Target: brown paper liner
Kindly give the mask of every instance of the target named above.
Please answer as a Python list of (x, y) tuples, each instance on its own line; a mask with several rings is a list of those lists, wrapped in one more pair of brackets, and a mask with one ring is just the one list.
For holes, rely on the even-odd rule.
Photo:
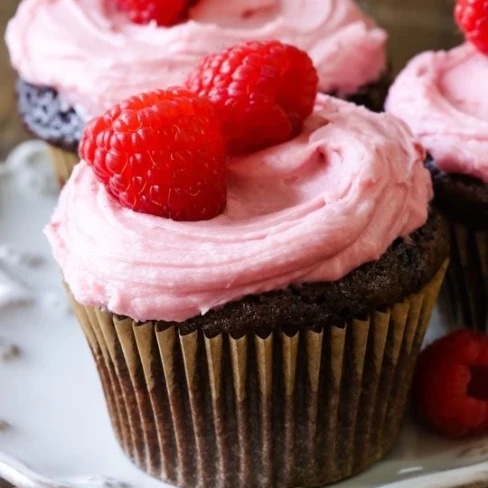
[(74, 309), (86, 335), (99, 371), (114, 429), (122, 448), (135, 464), (154, 477), (179, 486), (205, 488), (237, 488), (308, 487), (321, 486), (350, 476), (364, 469), (383, 457), (395, 443), (402, 427), (406, 401), (415, 363), (446, 268), (446, 262), (428, 285), (419, 293), (390, 308), (374, 312), (370, 317), (354, 320), (341, 327), (327, 327), (321, 332), (302, 330), (292, 337), (275, 330), (264, 338), (253, 334), (236, 339), (224, 333), (208, 339), (200, 330), (183, 336), (175, 326), (163, 328), (156, 322), (137, 323), (98, 309), (83, 306), (73, 300)]
[(56, 176), (59, 183), (61, 189), (67, 181), (73, 170), (75, 166), (79, 161), (79, 157), (75, 153), (61, 149), (52, 145), (48, 145), (48, 147)]
[(479, 330), (488, 331), (488, 231), (474, 231), (469, 228), (457, 223), (451, 223), (450, 227), (451, 235), (451, 251), (450, 266), (447, 271), (445, 283), (442, 288), (439, 304), (441, 313), (445, 322), (454, 328), (461, 327), (468, 327)]

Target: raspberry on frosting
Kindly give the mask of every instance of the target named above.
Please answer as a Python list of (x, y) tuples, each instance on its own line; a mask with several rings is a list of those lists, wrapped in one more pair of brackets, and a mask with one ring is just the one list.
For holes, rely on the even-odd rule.
[(485, 0), (458, 0), (456, 5), (455, 12), (456, 21), (465, 34), (466, 40), (475, 45), (478, 50), (488, 56), (488, 2)]
[(226, 163), (225, 146), (220, 123), (214, 108), (208, 100), (197, 96), (182, 88), (173, 88), (140, 94), (129, 99), (87, 124), (80, 145), (79, 154), (93, 169), (98, 180), (104, 184), (109, 194), (126, 207), (136, 211), (165, 217), (175, 220), (203, 220), (213, 218), (222, 212), (226, 204)]
[(274, 41), (265, 43), (246, 43), (205, 59), (191, 76), (188, 84), (196, 93), (180, 88), (148, 92), (132, 97), (92, 120), (86, 125), (79, 148), (80, 155), (92, 168), (98, 180), (104, 184), (109, 194), (125, 207), (137, 211), (177, 220), (204, 220), (214, 218), (224, 210), (227, 197), (225, 135), (228, 149), (234, 152), (260, 148), (285, 141), (298, 134), (306, 117), (312, 112), (317, 90), (318, 78), (312, 62), (307, 54), (293, 47)]
[(202, 96), (207, 96), (215, 105), (223, 121), (224, 130), (230, 152), (237, 153), (259, 149), (286, 141), (299, 133), (306, 117), (311, 114), (317, 94), (318, 76), (312, 61), (306, 53), (295, 47), (276, 41), (248, 42), (230, 48), (220, 53), (208, 56), (200, 62), (193, 72), (187, 78), (186, 85), (192, 91)]
[(115, 0), (116, 7), (126, 14), (131, 21), (137, 24), (147, 24), (151, 22), (155, 22), (160, 26), (170, 26), (176, 24), (181, 18), (190, 2), (189, 0)]

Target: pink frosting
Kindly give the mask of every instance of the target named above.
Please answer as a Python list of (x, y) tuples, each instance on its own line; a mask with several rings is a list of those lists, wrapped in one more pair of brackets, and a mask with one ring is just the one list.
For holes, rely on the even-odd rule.
[(187, 74), (203, 56), (247, 40), (277, 39), (296, 45), (309, 53), (317, 66), (320, 79), (320, 90), (324, 92), (338, 91), (342, 94), (354, 93), (361, 86), (378, 79), (385, 67), (385, 53), (386, 33), (374, 25), (351, 0), (201, 0), (197, 4), (190, 13), (190, 21), (170, 28), (159, 28), (155, 25), (140, 26), (129, 23), (123, 15), (105, 12), (104, 0), (23, 0), (8, 27), (6, 37), (12, 63), (22, 78), (29, 82), (54, 87), (85, 117), (99, 113), (128, 97), (147, 90), (181, 84)]
[(65, 278), (78, 302), (104, 307), (114, 312), (140, 320), (182, 321), (248, 295), (283, 288), (294, 283), (338, 280), (363, 263), (378, 259), (398, 236), (407, 236), (425, 223), (432, 190), (429, 173), (423, 166), (425, 152), (413, 139), (410, 131), (404, 123), (389, 114), (376, 114), (337, 99), (322, 96), (315, 112), (306, 122), (304, 132), (292, 141), (231, 161), (227, 208), (222, 215), (209, 221), (179, 222), (137, 213), (122, 207), (109, 196), (85, 162), (79, 163), (63, 191), (57, 208), (46, 232)]
[(446, 172), (467, 174), (480, 179), (488, 183), (488, 100), (486, 96), (486, 81), (488, 77), (488, 58), (480, 53), (471, 45), (465, 44), (450, 51), (426, 52), (414, 58), (400, 75), (392, 87), (387, 102), (387, 110), (405, 120), (409, 125), (418, 139), (432, 155), (438, 167)]

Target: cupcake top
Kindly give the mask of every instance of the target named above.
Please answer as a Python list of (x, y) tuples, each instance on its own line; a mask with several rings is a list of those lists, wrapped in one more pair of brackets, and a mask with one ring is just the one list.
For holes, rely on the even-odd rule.
[(159, 27), (155, 24), (141, 25), (132, 24), (123, 14), (109, 10), (104, 0), (23, 0), (8, 27), (6, 38), (13, 64), (22, 79), (32, 84), (52, 87), (85, 118), (102, 112), (116, 103), (136, 93), (182, 83), (186, 75), (202, 56), (246, 40), (278, 39), (306, 50), (314, 60), (320, 78), (319, 89), (323, 92), (349, 94), (379, 77), (386, 66), (385, 49), (386, 33), (380, 29), (350, 0), (306, 0), (298, 2), (294, 0), (199, 0), (189, 12), (187, 21), (171, 27)]
[(362, 264), (379, 259), (397, 238), (407, 236), (426, 223), (432, 192), (430, 176), (422, 164), (426, 153), (414, 140), (407, 126), (392, 115), (373, 113), (329, 96), (319, 96), (314, 113), (306, 120), (302, 133), (291, 141), (247, 155), (235, 156), (230, 160), (227, 205), (224, 212), (209, 221), (179, 222), (126, 209), (112, 198), (85, 162), (80, 163), (62, 192), (58, 207), (46, 231), (65, 279), (77, 301), (86, 305), (103, 307), (115, 313), (141, 320), (183, 321), (246, 296), (283, 288), (295, 284), (338, 280)]
[(409, 125), (418, 139), (433, 157), (437, 167), (444, 172), (463, 174), (488, 182), (488, 103), (486, 99), (484, 81), (488, 74), (488, 58), (470, 44), (464, 44), (450, 51), (426, 52), (413, 59), (399, 76), (391, 88), (386, 107), (388, 111), (404, 119)]

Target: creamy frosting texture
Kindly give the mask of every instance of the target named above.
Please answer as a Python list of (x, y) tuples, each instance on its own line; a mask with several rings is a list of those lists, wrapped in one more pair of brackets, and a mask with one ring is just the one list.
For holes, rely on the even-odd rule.
[(148, 90), (181, 84), (187, 74), (203, 56), (247, 40), (277, 39), (300, 47), (310, 54), (318, 69), (321, 91), (349, 94), (380, 76), (386, 65), (385, 53), (386, 33), (380, 29), (350, 0), (200, 0), (190, 12), (190, 21), (168, 28), (151, 25), (140, 26), (129, 23), (122, 14), (107, 11), (105, 0), (23, 0), (8, 27), (6, 37), (12, 63), (23, 79), (29, 82), (53, 87), (86, 118), (98, 114), (129, 96)]
[(448, 173), (463, 173), (480, 179), (488, 183), (488, 100), (486, 96), (486, 80), (488, 76), (488, 58), (480, 53), (471, 45), (465, 44), (450, 51), (426, 52), (414, 58), (399, 76), (390, 91), (386, 106), (388, 111), (404, 119), (409, 125), (418, 139), (432, 155), (437, 166)]
[(403, 122), (388, 114), (379, 115), (331, 97), (321, 96), (314, 114), (307, 119), (303, 133), (290, 142), (232, 160), (229, 169), (228, 205), (224, 213), (212, 220), (196, 222), (177, 222), (128, 210), (109, 197), (103, 186), (97, 182), (91, 169), (84, 161), (79, 164), (62, 192), (58, 206), (46, 231), (56, 258), (76, 299), (83, 304), (101, 306), (113, 312), (141, 320), (182, 321), (248, 295), (283, 288), (294, 283), (338, 280), (363, 263), (380, 258), (396, 238), (408, 235), (425, 223), (432, 190), (429, 173), (423, 166), (425, 152), (413, 139), (410, 131)]

